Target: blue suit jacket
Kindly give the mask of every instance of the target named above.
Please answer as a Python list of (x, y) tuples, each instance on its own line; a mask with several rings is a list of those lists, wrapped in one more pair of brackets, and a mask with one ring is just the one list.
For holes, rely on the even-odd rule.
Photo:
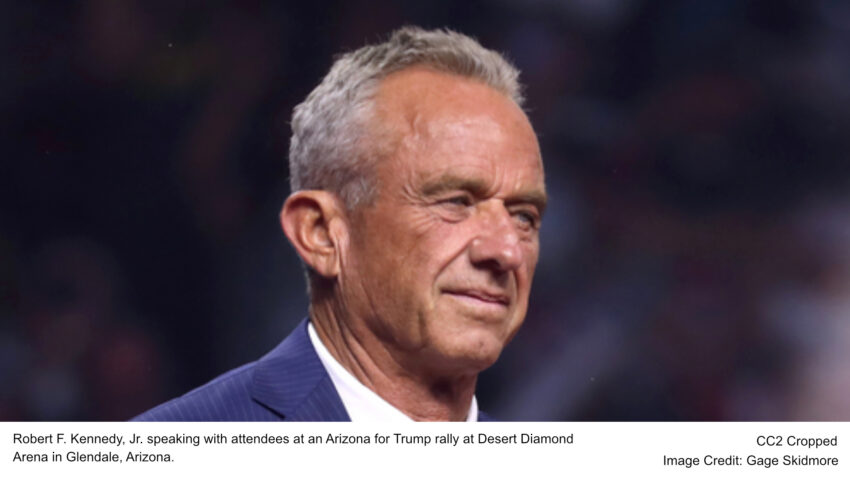
[[(349, 417), (331, 379), (324, 368), (309, 338), (307, 331), (307, 320), (303, 320), (288, 337), (269, 353), (257, 361), (235, 369), (182, 396), (167, 402), (134, 418), (139, 421), (350, 421)], [(479, 420), (490, 420), (486, 414), (479, 413)]]

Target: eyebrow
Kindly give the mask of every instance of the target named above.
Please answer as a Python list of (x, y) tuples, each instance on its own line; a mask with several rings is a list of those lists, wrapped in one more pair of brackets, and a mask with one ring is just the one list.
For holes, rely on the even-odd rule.
[[(484, 181), (476, 178), (466, 178), (460, 177), (450, 174), (446, 174), (425, 183), (422, 189), (423, 193), (427, 196), (433, 196), (447, 191), (460, 190), (466, 191), (477, 197), (481, 197), (486, 195), (488, 188)], [(532, 189), (518, 192), (505, 199), (505, 204), (517, 204), (526, 203), (534, 205), (539, 211), (541, 215), (546, 207), (548, 198), (545, 190)]]

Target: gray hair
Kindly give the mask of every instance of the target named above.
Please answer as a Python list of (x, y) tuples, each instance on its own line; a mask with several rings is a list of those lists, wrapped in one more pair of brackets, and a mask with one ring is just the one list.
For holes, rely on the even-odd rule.
[(375, 154), (365, 150), (364, 143), (375, 148), (368, 140), (367, 124), (372, 110), (372, 101), (381, 80), (392, 73), (413, 66), (425, 66), (441, 71), (479, 80), (510, 98), (521, 108), (524, 100), (518, 80), (519, 71), (499, 53), (484, 48), (475, 39), (447, 29), (429, 31), (410, 26), (396, 30), (386, 42), (368, 46), (340, 55), (322, 81), (294, 111), (291, 125), (293, 131), (289, 153), (291, 190), (318, 189), (336, 192), (349, 210), (369, 202), (376, 187), (371, 169)]

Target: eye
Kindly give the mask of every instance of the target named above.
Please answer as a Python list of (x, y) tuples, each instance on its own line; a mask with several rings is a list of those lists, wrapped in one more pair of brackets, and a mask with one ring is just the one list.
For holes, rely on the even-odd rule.
[(456, 192), (442, 198), (438, 198), (434, 204), (439, 212), (440, 216), (445, 220), (452, 222), (460, 222), (467, 218), (471, 215), (475, 201), (474, 197), (467, 193)]
[(523, 229), (537, 229), (539, 224), (539, 219), (537, 215), (530, 212), (520, 210), (522, 211), (516, 211), (512, 214), (520, 224)]
[(442, 200), (441, 203), (453, 206), (468, 207), (472, 205), (472, 199), (467, 195), (455, 195)]

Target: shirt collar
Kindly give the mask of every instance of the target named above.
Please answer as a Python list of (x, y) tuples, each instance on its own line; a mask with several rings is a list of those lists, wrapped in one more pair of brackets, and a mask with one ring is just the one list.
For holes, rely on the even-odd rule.
[[(342, 401), (349, 416), (353, 422), (412, 422), (413, 420), (363, 384), (338, 362), (331, 354), (318, 336), (311, 321), (307, 327), (310, 340), (321, 362), (331, 379)], [(473, 395), (466, 421), (471, 422), (476, 422), (478, 417), (478, 407), (476, 399)]]

